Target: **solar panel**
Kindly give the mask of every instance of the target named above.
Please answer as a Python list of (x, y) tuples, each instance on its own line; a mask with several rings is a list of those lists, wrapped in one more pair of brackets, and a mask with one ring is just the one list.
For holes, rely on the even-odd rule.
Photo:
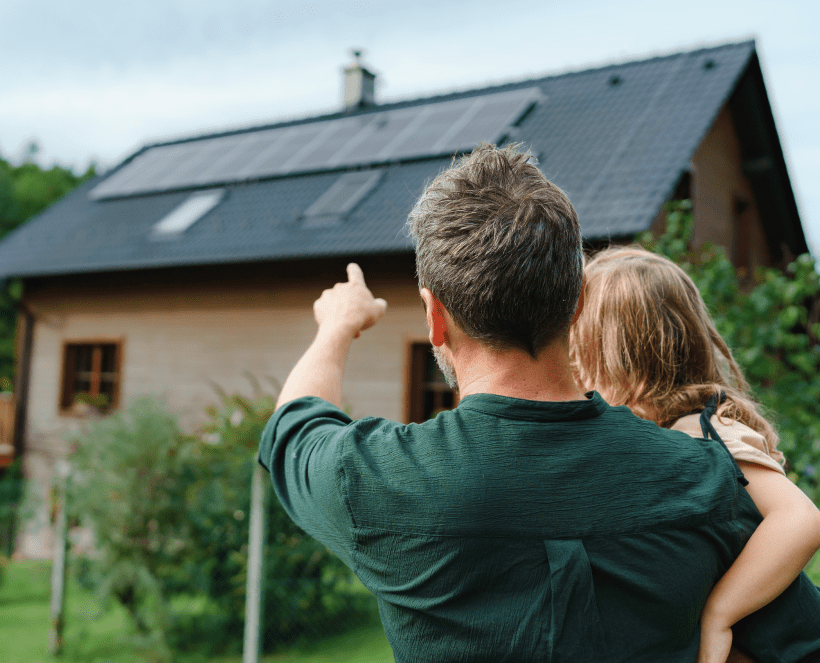
[(226, 147), (218, 140), (209, 140), (195, 147), (199, 149), (191, 149), (193, 144), (182, 144), (178, 146), (177, 157), (172, 168), (164, 170), (162, 176), (155, 181), (158, 189), (165, 189), (175, 186), (190, 186), (198, 175), (212, 163), (214, 158), (224, 153)]
[(317, 137), (325, 128), (323, 123), (313, 123), (305, 125), (297, 125), (289, 128), (266, 155), (261, 159), (255, 159), (247, 166), (239, 171), (238, 175), (239, 179), (256, 179), (291, 172), (284, 168), (284, 164), (293, 157), (294, 153), (298, 151)]
[(360, 167), (417, 158), (441, 156), (467, 151), (482, 141), (497, 143), (541, 94), (536, 87), (430, 103), (366, 114), (202, 139), (148, 148), (93, 189), (89, 195), (93, 200), (214, 185), (346, 167)]
[(439, 140), (469, 109), (470, 104), (460, 100), (459, 104), (443, 104), (439, 107), (431, 109), (418, 129), (409, 135), (400, 143), (394, 147), (394, 154), (409, 157), (425, 156), (429, 151), (435, 154), (450, 153), (449, 149), (444, 146), (438, 148), (434, 147)]
[(511, 110), (506, 100), (483, 97), (476, 100), (476, 106), (473, 110), (474, 114), (467, 121), (453, 127), (452, 132), (445, 137), (446, 142), (439, 147), (452, 151), (457, 151), (463, 145), (474, 145), (483, 140), (497, 144), (509, 129), (522, 115), (529, 108), (530, 104), (520, 106)]
[(314, 145), (312, 150), (303, 155), (298, 165), (299, 170), (306, 171), (324, 169), (335, 166), (335, 159), (337, 155), (343, 155), (345, 151), (356, 147), (352, 137), (360, 135), (367, 124), (362, 117), (358, 117), (336, 123), (338, 130), (320, 143)]
[(373, 163), (385, 160), (385, 154), (390, 152), (396, 137), (416, 127), (420, 119), (424, 117), (426, 111), (426, 107), (420, 110), (416, 108), (399, 109), (392, 111), (362, 117), (363, 122), (360, 131), (337, 153), (328, 162), (331, 167), (345, 166), (354, 164), (358, 162), (367, 163)]
[(219, 154), (215, 154), (211, 163), (192, 179), (193, 185), (203, 185), (213, 181), (220, 182), (230, 180), (229, 174), (234, 173), (241, 167), (245, 165), (252, 156), (259, 153), (267, 145), (257, 133), (250, 133), (244, 135), (242, 140), (233, 141)]

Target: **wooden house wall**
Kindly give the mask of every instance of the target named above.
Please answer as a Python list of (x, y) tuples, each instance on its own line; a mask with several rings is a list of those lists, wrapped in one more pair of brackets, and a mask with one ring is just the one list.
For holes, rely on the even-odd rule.
[[(36, 496), (33, 503), (47, 504), (56, 460), (68, 452), (68, 436), (83, 427), (85, 420), (60, 409), (60, 392), (64, 344), (89, 340), (113, 340), (122, 342), (120, 402), (124, 405), (140, 394), (155, 394), (166, 398), (171, 410), (179, 415), (183, 430), (194, 431), (206, 420), (205, 407), (219, 402), (215, 385), (229, 393), (253, 394), (251, 376), (273, 393), (275, 381), (281, 384), (316, 332), (311, 303), (334, 281), (311, 278), (283, 283), (253, 284), (252, 280), (238, 278), (228, 285), (137, 285), (131, 288), (87, 287), (71, 291), (54, 282), (26, 298), (35, 320), (24, 467)], [(343, 391), (344, 403), (354, 417), (373, 415), (403, 421), (407, 411), (407, 358), (411, 342), (427, 339), (425, 320), (416, 282), (410, 277), (380, 277), (372, 273), (369, 285), (374, 294), (388, 300), (388, 311), (378, 324), (354, 342), (346, 370)], [(48, 557), (51, 552), (51, 533), (43, 509), (38, 510), (17, 545), (26, 557)]]

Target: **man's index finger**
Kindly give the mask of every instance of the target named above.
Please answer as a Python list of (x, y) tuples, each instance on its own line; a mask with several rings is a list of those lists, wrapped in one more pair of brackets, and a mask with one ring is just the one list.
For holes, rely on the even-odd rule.
[(349, 282), (357, 282), (364, 285), (365, 283), (363, 272), (359, 266), (355, 263), (351, 263), (347, 265), (347, 273)]

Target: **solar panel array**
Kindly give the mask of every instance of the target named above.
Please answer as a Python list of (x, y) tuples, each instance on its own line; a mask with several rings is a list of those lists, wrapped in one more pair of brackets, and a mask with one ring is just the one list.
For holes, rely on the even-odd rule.
[(89, 195), (93, 200), (261, 179), (271, 177), (453, 154), (469, 150), (482, 141), (498, 143), (510, 128), (535, 102), (540, 94), (536, 87), (387, 110), (379, 112), (202, 139), (148, 148), (92, 190)]

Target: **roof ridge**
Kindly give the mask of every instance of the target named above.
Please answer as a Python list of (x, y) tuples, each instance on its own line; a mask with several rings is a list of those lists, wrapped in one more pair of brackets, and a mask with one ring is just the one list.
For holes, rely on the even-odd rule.
[(578, 68), (531, 77), (486, 84), (480, 87), (469, 87), (440, 92), (427, 96), (398, 99), (353, 113), (339, 111), (318, 115), (297, 117), (269, 123), (209, 133), (195, 134), (144, 144), (123, 160), (117, 167), (129, 161), (134, 157), (148, 149), (162, 146), (173, 145), (291, 126), (301, 125), (353, 116), (361, 116), (383, 112), (398, 108), (433, 103), (480, 94), (502, 91), (506, 88), (512, 88), (538, 84), (550, 80), (571, 76), (605, 71), (608, 69), (646, 64), (651, 62), (683, 56), (689, 56), (744, 46), (750, 46), (756, 51), (756, 41), (754, 37), (748, 37), (737, 41), (722, 42), (711, 45), (703, 44), (694, 48), (665, 52), (657, 52), (653, 55), (614, 61), (591, 66), (584, 65)]
[(429, 97), (425, 97), (398, 99), (378, 107), (386, 109), (399, 104), (424, 103), (459, 96), (468, 96), (472, 93), (481, 93), (493, 91), (506, 87), (530, 85), (565, 77), (604, 71), (614, 68), (644, 64), (660, 60), (669, 59), (681, 56), (690, 56), (744, 46), (750, 46), (756, 49), (756, 41), (753, 36), (736, 41), (715, 43), (711, 46), (705, 44), (685, 50), (672, 50), (664, 52), (657, 51), (637, 58), (630, 56), (626, 59), (615, 59), (594, 64), (572, 66), (564, 70), (558, 70), (544, 74), (491, 83), (478, 87), (454, 88), (447, 92), (441, 92)]

